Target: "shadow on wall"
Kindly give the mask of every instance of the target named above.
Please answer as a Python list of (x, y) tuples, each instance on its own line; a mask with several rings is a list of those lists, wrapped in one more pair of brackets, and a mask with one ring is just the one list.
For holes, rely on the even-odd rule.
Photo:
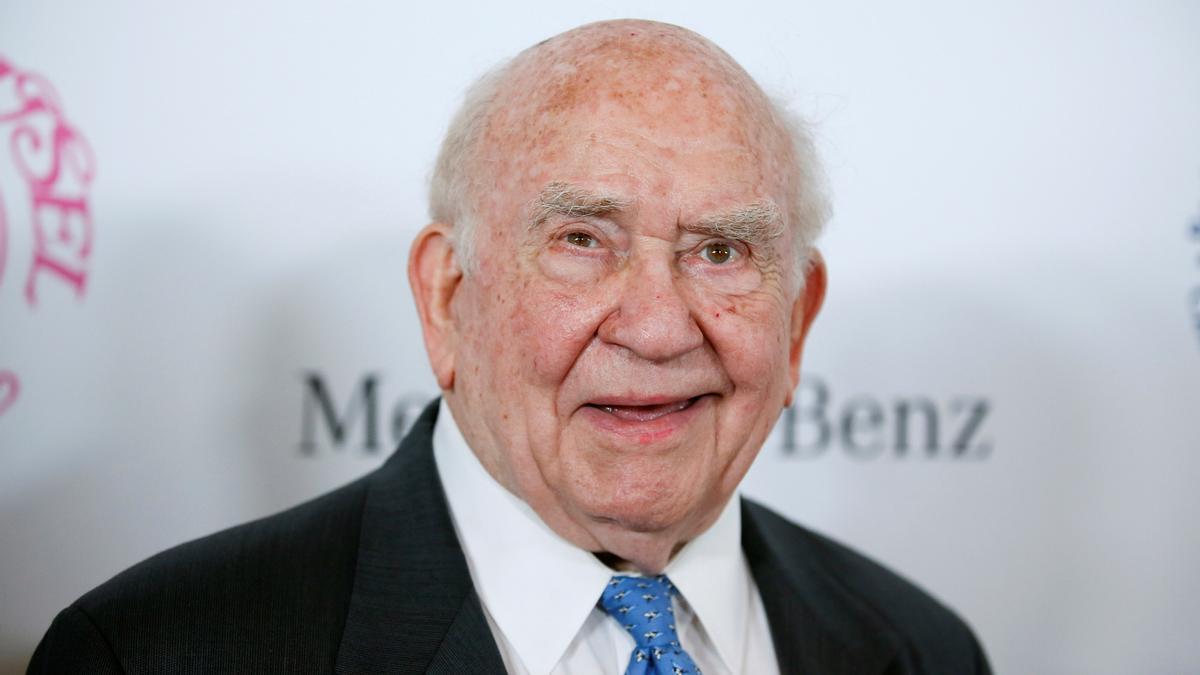
[[(62, 403), (82, 415), (60, 440), (38, 444), (60, 465), (23, 489), (0, 498), (7, 517), (1, 527), (0, 569), (6, 597), (0, 608), (0, 673), (23, 673), (29, 656), (56, 613), (76, 598), (131, 564), (178, 543), (297, 504), (369, 471), (391, 452), (390, 442), (373, 455), (353, 451), (305, 458), (299, 449), (304, 370), (317, 369), (348, 388), (366, 368), (385, 373), (389, 390), (434, 392), (404, 272), (411, 232), (400, 230), (350, 235), (313, 257), (296, 261), (262, 260), (205, 230), (203, 219), (188, 222), (142, 214), (125, 219), (123, 235), (108, 242), (103, 276), (88, 299), (89, 317), (79, 331), (89, 339), (77, 349), (84, 385)], [(46, 387), (67, 387), (65, 382), (45, 381)]]
[[(0, 542), (0, 596), (0, 659), (28, 658), (57, 611), (125, 567), (171, 545), (213, 529), (218, 519), (207, 520), (196, 504), (221, 502), (194, 489), (203, 483), (191, 480), (205, 455), (191, 450), (206, 441), (198, 432), (206, 425), (194, 385), (209, 371), (211, 316), (220, 312), (238, 278), (221, 272), (243, 269), (245, 255), (208, 232), (202, 218), (177, 214), (202, 212), (186, 208), (158, 209), (140, 205), (127, 209), (108, 238), (85, 303), (56, 318), (55, 331), (29, 357), (29, 372), (42, 398), (28, 397), (17, 411), (34, 431), (20, 441), (27, 459), (14, 470), (27, 477), (0, 497)], [(3, 671), (19, 672), (21, 661), (5, 661)], [(46, 331), (38, 324), (29, 330)]]
[[(885, 541), (893, 548), (888, 563), (907, 558), (932, 570), (936, 564), (925, 551), (910, 553), (903, 548), (912, 528), (944, 540), (954, 526), (962, 538), (935, 546), (961, 548), (960, 568), (928, 576), (934, 589), (956, 589), (948, 598), (974, 598), (960, 608), (978, 629), (998, 672), (1041, 672), (1077, 669), (1089, 672), (1119, 672), (1138, 658), (1154, 659), (1146, 617), (1169, 616), (1172, 598), (1162, 590), (1188, 584), (1184, 576), (1171, 574), (1188, 555), (1182, 548), (1161, 556), (1164, 543), (1180, 546), (1168, 529), (1181, 518), (1161, 496), (1173, 485), (1186, 495), (1186, 456), (1179, 420), (1187, 418), (1187, 384), (1168, 362), (1178, 351), (1178, 334), (1152, 328), (1171, 325), (1175, 308), (1132, 290), (1128, 275), (1112, 274), (1108, 265), (1044, 253), (1014, 265), (1007, 275), (970, 277), (930, 267), (887, 286), (877, 281), (833, 283), (826, 315), (817, 322), (809, 362), (838, 381), (849, 372), (888, 391), (930, 387), (949, 392), (963, 383), (996, 399), (997, 416), (991, 429), (998, 444), (985, 470), (953, 473), (944, 465), (928, 464), (902, 475), (883, 464), (862, 464), (838, 484), (817, 486), (828, 493), (824, 523), (838, 522), (851, 531), (872, 532), (869, 549)], [(936, 495), (929, 521), (899, 523), (878, 507), (890, 499), (903, 499), (897, 513), (928, 495)], [(1085, 636), (1103, 636), (1102, 647), (1084, 655), (1076, 652)], [(811, 464), (810, 475), (828, 467)], [(863, 490), (877, 479), (873, 494)], [(1174, 289), (1149, 288), (1164, 295)]]
[[(238, 443), (244, 447), (247, 510), (265, 514), (299, 503), (353, 479), (380, 464), (394, 450), (391, 414), (394, 399), (417, 391), (426, 402), (436, 390), (428, 366), (406, 277), (407, 248), (414, 233), (398, 229), (393, 231), (368, 233), (348, 237), (316, 256), (296, 263), (277, 277), (249, 313), (245, 324), (252, 328), (239, 347), (240, 369), (248, 374), (237, 414)], [(343, 443), (334, 443), (323, 417), (315, 434), (304, 432), (304, 407), (313, 405), (306, 377), (317, 375), (328, 388), (333, 415), (352, 422)], [(377, 414), (372, 421), (373, 447), (366, 447), (366, 414), (356, 397), (361, 379), (369, 373), (377, 376)], [(305, 436), (315, 436), (316, 448), (301, 448)]]

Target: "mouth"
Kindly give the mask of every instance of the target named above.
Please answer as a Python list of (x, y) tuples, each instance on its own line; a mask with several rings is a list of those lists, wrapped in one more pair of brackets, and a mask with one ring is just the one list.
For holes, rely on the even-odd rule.
[(657, 403), (650, 403), (644, 404), (619, 402), (598, 402), (588, 403), (585, 407), (592, 408), (608, 414), (622, 421), (634, 423), (644, 423), (654, 421), (666, 416), (686, 410), (694, 405), (702, 396)]
[(714, 396), (708, 393), (687, 398), (665, 397), (600, 399), (589, 402), (581, 407), (584, 419), (588, 420), (594, 429), (604, 434), (634, 442), (641, 446), (668, 441), (688, 429), (709, 405)]

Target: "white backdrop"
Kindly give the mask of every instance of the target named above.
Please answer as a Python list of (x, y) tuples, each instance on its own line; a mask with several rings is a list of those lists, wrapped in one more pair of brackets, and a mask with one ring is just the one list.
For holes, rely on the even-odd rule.
[(978, 631), (999, 673), (1200, 673), (1195, 608), (1200, 601), (1200, 493), (1200, 245), (1200, 3), (1027, 3), (971, 8), (948, 2), (882, 9), (836, 3), (596, 3), (586, 10), (552, 2), (380, 4), (226, 3), (67, 3), (19, 0), (0, 6), (0, 134), (0, 649), (0, 672), (21, 669), (55, 612), (115, 572), (167, 546), (286, 507), (368, 471), (382, 461), (410, 410), (434, 394), (403, 272), (409, 239), (424, 222), (424, 181), (445, 125), (467, 83), (497, 59), (582, 22), (631, 15), (677, 22), (707, 35), (814, 121), (834, 191), (836, 215), (822, 246), (830, 267), (830, 292), (809, 344), (799, 407), (786, 416), (744, 486), (747, 493), (894, 566), (961, 612)]

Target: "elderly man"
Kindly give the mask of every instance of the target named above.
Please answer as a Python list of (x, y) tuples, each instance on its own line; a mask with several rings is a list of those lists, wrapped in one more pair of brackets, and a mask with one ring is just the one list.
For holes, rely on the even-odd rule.
[(826, 214), (808, 139), (728, 55), (699, 36), (671, 25), (620, 20), (585, 26), (538, 44), (479, 82), (451, 126), (432, 180), (432, 223), (419, 234), (412, 248), (409, 275), (442, 401), (430, 407), (386, 466), (355, 483), (290, 511), (161, 553), (93, 591), (59, 615), (35, 655), (33, 672), (180, 672), (843, 673), (986, 673), (987, 663), (971, 632), (953, 614), (893, 573), (734, 494), (798, 382), (803, 341), (823, 298), (826, 271), (812, 244)]

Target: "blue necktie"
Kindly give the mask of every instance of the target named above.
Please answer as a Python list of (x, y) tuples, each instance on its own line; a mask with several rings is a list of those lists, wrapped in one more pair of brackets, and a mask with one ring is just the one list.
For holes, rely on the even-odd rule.
[(666, 576), (644, 577), (617, 575), (610, 580), (599, 601), (604, 610), (631, 634), (636, 642), (625, 675), (701, 675), (692, 658), (682, 648), (677, 634), (670, 596), (677, 592)]

